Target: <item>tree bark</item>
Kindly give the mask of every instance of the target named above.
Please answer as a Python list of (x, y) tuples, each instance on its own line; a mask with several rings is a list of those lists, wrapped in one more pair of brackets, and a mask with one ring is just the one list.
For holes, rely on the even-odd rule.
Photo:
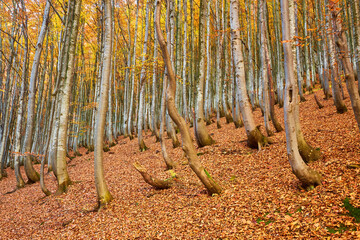
[[(331, 80), (332, 84), (332, 90), (334, 103), (336, 107), (337, 111), (337, 112), (341, 114), (346, 112), (347, 108), (340, 94), (339, 81), (340, 80), (339, 76), (337, 58), (336, 60), (335, 44), (333, 30), (335, 26), (331, 26), (331, 24), (336, 24), (336, 20), (335, 18), (335, 22), (329, 23), (330, 19), (326, 22), (326, 26), (330, 34), (328, 34), (328, 39), (329, 43), (331, 70), (332, 76)], [(328, 5), (328, 0), (326, 0), (324, 4)], [(327, 5), (326, 8), (328, 7)]]
[[(286, 84), (285, 88), (284, 111), (285, 127), (287, 143), (287, 152), (289, 161), (293, 172), (296, 176), (306, 188), (310, 189), (320, 184), (321, 177), (318, 173), (307, 166), (301, 157), (298, 149), (298, 145), (295, 124), (295, 106), (298, 105), (298, 97), (294, 72), (294, 59), (291, 43), (292, 40), (290, 31), (289, 8), (289, 0), (281, 0), (282, 25), (284, 54), (285, 58), (284, 64), (285, 66), (285, 72)], [(290, 0), (290, 4), (294, 3)]]
[(21, 3), (23, 13), (25, 18), (22, 24), (22, 29), (24, 37), (24, 57), (22, 67), (22, 80), (18, 106), (16, 123), (15, 138), (15, 167), (15, 173), (17, 184), (17, 188), (21, 188), (25, 186), (23, 178), (20, 171), (20, 166), (21, 144), (21, 136), (22, 122), (24, 105), (25, 85), (26, 80), (27, 82), (28, 68), (28, 47), (27, 24), (27, 18), (26, 11), (25, 2), (26, 1), (22, 0)]
[(29, 95), (27, 109), (27, 120), (26, 131), (24, 140), (25, 152), (25, 158), (24, 162), (25, 172), (30, 182), (36, 182), (40, 180), (38, 174), (33, 167), (32, 163), (31, 150), (33, 130), (34, 120), (35, 103), (36, 87), (36, 82), (38, 75), (38, 70), (43, 44), (49, 21), (50, 6), (50, 2), (48, 0), (45, 7), (43, 20), (36, 47), (32, 68), (31, 72), (29, 88)]
[(78, 34), (78, 28), (81, 9), (81, 0), (77, 1), (69, 2), (74, 5), (74, 13), (68, 12), (68, 14), (73, 14), (71, 21), (69, 18), (71, 29), (68, 34), (70, 34), (68, 54), (69, 54), (68, 59), (66, 63), (67, 67), (63, 68), (62, 76), (60, 80), (61, 81), (60, 96), (60, 104), (61, 108), (60, 110), (57, 149), (56, 164), (58, 187), (56, 194), (60, 194), (67, 191), (68, 186), (72, 183), (68, 174), (66, 161), (68, 132), (69, 110), (70, 106), (71, 84), (73, 78), (75, 59), (75, 53)]
[(233, 53), (237, 86), (239, 90), (240, 107), (247, 136), (248, 138), (248, 146), (252, 148), (260, 148), (265, 144), (269, 143), (269, 139), (262, 134), (259, 129), (255, 124), (254, 117), (253, 117), (246, 89), (245, 74), (245, 69), (240, 35), (239, 28), (240, 30), (238, 11), (239, 13), (239, 4), (237, 0), (231, 0), (230, 11), (231, 38), (232, 49)]
[(102, 69), (100, 97), (98, 104), (99, 108), (97, 112), (96, 119), (95, 137), (94, 166), (95, 182), (97, 193), (97, 197), (99, 208), (107, 204), (112, 200), (112, 196), (109, 191), (104, 178), (103, 161), (104, 129), (105, 131), (106, 116), (108, 105), (109, 82), (111, 70), (112, 46), (112, 41), (113, 37), (112, 30), (112, 21), (111, 0), (105, 0), (104, 18), (105, 22), (104, 45), (103, 64)]
[[(315, 161), (320, 158), (321, 154), (320, 149), (315, 149), (307, 143), (302, 132), (301, 127), (299, 116), (299, 104), (294, 104), (295, 113), (294, 111), (295, 117), (295, 124), (298, 146), (298, 148), (301, 156), (306, 163), (313, 161)], [(296, 4), (294, 0), (289, 0), (288, 4), (289, 10), (288, 14), (290, 15), (289, 20), (288, 18), (290, 29), (290, 35), (292, 40), (291, 44), (292, 50), (292, 56), (295, 56), (297, 44), (295, 44), (296, 32), (296, 21), (295, 14)], [(295, 81), (295, 85), (293, 86), (297, 91), (301, 86), (296, 84), (297, 81), (299, 83), (297, 76), (298, 70), (296, 66), (300, 64), (294, 59), (296, 58), (292, 58), (293, 64), (292, 62), (293, 69), (292, 70), (294, 75)]]
[(189, 165), (199, 178), (205, 186), (208, 191), (209, 195), (216, 194), (220, 194), (222, 190), (221, 188), (214, 180), (208, 172), (202, 165), (198, 159), (195, 148), (192, 141), (189, 130), (184, 119), (180, 116), (175, 106), (176, 81), (175, 76), (167, 47), (160, 26), (161, 0), (156, 0), (157, 8), (158, 9), (156, 17), (156, 29), (158, 36), (159, 44), (162, 51), (163, 58), (167, 68), (168, 72), (169, 80), (169, 84), (166, 91), (167, 97), (167, 105), (169, 113), (172, 119), (177, 125), (180, 131), (182, 137), (183, 145), (183, 149), (189, 161)]
[(133, 119), (134, 103), (135, 81), (136, 61), (136, 53), (137, 33), (138, 28), (139, 8), (139, 0), (137, 0), (136, 3), (136, 18), (135, 29), (133, 53), (133, 60), (131, 74), (131, 84), (130, 103), (129, 110), (127, 119), (128, 123), (127, 122), (128, 132), (129, 138), (132, 140), (134, 138), (132, 132), (133, 134)]
[[(196, 124), (196, 129), (195, 136), (199, 145), (199, 147), (203, 147), (214, 143), (214, 141), (209, 134), (205, 124), (204, 105), (204, 87), (206, 78), (205, 69), (205, 55), (206, 51), (205, 47), (206, 47), (205, 41), (206, 33), (205, 35), (206, 17), (206, 0), (200, 0), (200, 15), (199, 38), (200, 61), (199, 66), (199, 80), (197, 88), (197, 92), (195, 110), (196, 120), (195, 118), (194, 124)], [(209, 79), (206, 80), (209, 81)]]
[(150, 3), (151, 2), (147, 1), (146, 8), (146, 16), (145, 33), (143, 50), (142, 59), (142, 68), (140, 76), (140, 94), (139, 98), (138, 119), (138, 141), (140, 153), (148, 149), (146, 146), (144, 141), (142, 132), (143, 128), (144, 113), (145, 111), (144, 107), (145, 107), (143, 103), (145, 99), (145, 94), (146, 72), (146, 68), (145, 63), (147, 56), (147, 46), (149, 31), (149, 19)]
[(337, 17), (339, 13), (336, 8), (336, 4), (334, 2), (335, 6), (334, 5), (331, 12), (332, 16), (332, 20), (336, 26), (336, 29), (334, 29), (335, 33), (335, 40), (338, 47), (341, 53), (339, 57), (341, 59), (345, 74), (345, 78), (346, 84), (350, 97), (351, 103), (353, 110), (359, 129), (360, 129), (360, 99), (359, 92), (355, 83), (355, 75), (353, 67), (349, 57), (350, 53), (348, 48), (348, 44), (346, 38), (345, 33), (342, 28), (341, 24)]

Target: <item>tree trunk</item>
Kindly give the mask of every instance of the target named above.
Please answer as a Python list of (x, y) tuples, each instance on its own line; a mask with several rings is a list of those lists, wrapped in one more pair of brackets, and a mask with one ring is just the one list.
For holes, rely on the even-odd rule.
[[(315, 149), (306, 142), (302, 132), (299, 117), (299, 108), (298, 104), (294, 104), (295, 113), (294, 111), (295, 117), (295, 125), (297, 138), (298, 148), (301, 156), (306, 163), (319, 159), (321, 155), (320, 149)], [(297, 44), (295, 44), (296, 28), (296, 21), (295, 14), (296, 4), (293, 0), (289, 0), (289, 10), (288, 14), (290, 15), (289, 21), (290, 29), (290, 35), (292, 40), (291, 44), (292, 50), (292, 55), (295, 57)], [(295, 81), (295, 85), (292, 87), (298, 89), (302, 86), (296, 86), (297, 78), (296, 72), (297, 74), (299, 70), (295, 66), (299, 64), (294, 57), (292, 59), (293, 62), (291, 66), (295, 67), (292, 70), (294, 75)]]
[(15, 147), (14, 152), (15, 150), (15, 173), (17, 184), (17, 188), (21, 188), (25, 186), (23, 178), (20, 171), (20, 166), (21, 144), (21, 134), (22, 124), (23, 112), (24, 102), (25, 88), (25, 84), (27, 80), (28, 70), (28, 47), (27, 24), (27, 17), (26, 12), (25, 1), (23, 0), (21, 2), (22, 10), (24, 14), (25, 18), (22, 25), (22, 30), (24, 37), (24, 57), (22, 67), (22, 80), (18, 106), (16, 123), (15, 138), (15, 144), (14, 142)]
[(112, 31), (112, 21), (111, 0), (105, 0), (104, 19), (105, 25), (103, 59), (101, 82), (100, 98), (98, 104), (99, 108), (97, 112), (96, 119), (95, 137), (94, 166), (95, 182), (97, 193), (97, 197), (99, 208), (109, 203), (112, 199), (112, 197), (105, 182), (103, 166), (103, 154), (104, 134), (106, 119), (106, 115), (108, 107), (109, 82), (111, 70), (112, 46), (112, 40), (113, 36)]
[(184, 21), (184, 33), (183, 52), (183, 70), (182, 74), (183, 86), (182, 84), (183, 90), (183, 115), (186, 122), (188, 121), (188, 116), (189, 118), (188, 110), (187, 91), (187, 0), (183, 0)]
[(345, 79), (347, 88), (349, 93), (352, 106), (353, 110), (359, 129), (360, 129), (360, 98), (359, 93), (357, 87), (355, 83), (355, 75), (352, 63), (351, 63), (349, 55), (349, 51), (345, 33), (342, 28), (339, 20), (336, 19), (339, 13), (337, 9), (335, 4), (332, 8), (331, 14), (332, 16), (333, 25), (336, 26), (335, 33), (335, 40), (338, 47), (341, 53), (339, 57), (341, 59), (345, 74)]
[(285, 66), (285, 72), (286, 84), (285, 88), (284, 111), (285, 127), (287, 143), (287, 152), (289, 161), (293, 172), (305, 187), (309, 189), (318, 185), (321, 184), (320, 179), (321, 178), (319, 174), (306, 165), (300, 155), (298, 148), (297, 137), (295, 125), (295, 119), (296, 115), (294, 115), (296, 105), (298, 105), (298, 98), (294, 71), (295, 65), (294, 67), (293, 53), (291, 45), (291, 40), (289, 12), (289, 7), (295, 3), (291, 0), (281, 0), (282, 24), (284, 54), (285, 58), (284, 62)]
[[(206, 33), (205, 35), (206, 15), (206, 0), (200, 0), (200, 16), (199, 39), (200, 60), (199, 67), (199, 80), (197, 88), (197, 92), (195, 109), (196, 117), (194, 124), (196, 124), (196, 129), (195, 136), (199, 145), (199, 147), (203, 147), (214, 143), (214, 141), (209, 134), (205, 124), (204, 107), (204, 88), (206, 75), (205, 74), (205, 55), (206, 51), (205, 47), (206, 47), (205, 41)], [(209, 79), (206, 80), (209, 81)]]
[[(338, 65), (336, 57), (334, 37), (333, 30), (335, 26), (333, 27), (329, 26), (333, 23), (329, 23), (330, 19), (326, 23), (326, 27), (330, 33), (328, 36), (330, 54), (330, 58), (332, 78), (331, 77), (332, 85), (332, 90), (334, 103), (336, 107), (338, 113), (344, 113), (348, 110), (340, 94), (339, 82), (340, 78), (339, 79)], [(326, 0), (324, 4), (328, 5), (328, 0)]]
[(265, 12), (266, 6), (266, 1), (261, 1), (260, 10), (260, 40), (262, 47), (260, 48), (261, 62), (262, 79), (263, 96), (261, 96), (263, 99), (264, 107), (263, 105), (264, 115), (264, 119), (265, 129), (268, 137), (273, 135), (273, 133), (270, 128), (270, 118), (269, 120), (270, 114), (270, 107), (269, 84), (269, 77), (271, 77), (271, 71), (268, 75), (268, 66), (270, 66), (270, 61), (268, 57), (268, 50), (266, 32), (266, 19), (265, 21), (266, 16)]
[(131, 74), (131, 86), (130, 101), (130, 105), (127, 119), (128, 119), (128, 132), (129, 138), (132, 140), (134, 138), (132, 132), (133, 134), (133, 117), (134, 103), (135, 83), (136, 62), (136, 53), (137, 33), (138, 26), (139, 10), (139, 0), (137, 0), (136, 3), (136, 18), (135, 29), (133, 53), (133, 60)]
[(189, 165), (203, 183), (207, 189), (210, 195), (215, 194), (220, 194), (222, 190), (221, 188), (214, 180), (205, 168), (203, 167), (198, 159), (195, 148), (192, 141), (189, 130), (184, 119), (180, 116), (175, 106), (176, 81), (175, 76), (167, 47), (160, 26), (161, 0), (156, 0), (157, 8), (158, 9), (156, 17), (156, 29), (158, 36), (159, 44), (161, 48), (164, 61), (166, 65), (168, 72), (169, 79), (170, 81), (166, 91), (167, 97), (167, 105), (170, 116), (179, 128), (182, 137), (183, 145), (183, 149), (189, 161)]
[[(159, 132), (157, 124), (156, 110), (157, 90), (157, 80), (158, 74), (157, 76), (158, 56), (158, 48), (157, 41), (158, 43), (156, 30), (154, 28), (154, 51), (153, 70), (153, 75), (152, 90), (152, 94), (151, 115), (151, 124), (153, 133), (156, 137), (156, 140), (159, 141)], [(157, 10), (155, 5), (154, 16), (154, 21), (155, 23), (156, 12)]]
[(58, 137), (57, 148), (56, 165), (58, 185), (57, 193), (55, 194), (60, 194), (67, 191), (68, 186), (71, 184), (67, 169), (66, 157), (67, 151), (68, 128), (69, 114), (70, 103), (71, 85), (73, 77), (75, 60), (75, 53), (78, 34), (78, 28), (81, 9), (81, 0), (78, 1), (70, 2), (70, 5), (74, 3), (74, 13), (68, 12), (70, 18), (69, 22), (71, 30), (67, 33), (71, 35), (70, 36), (68, 44), (69, 44), (68, 55), (69, 53), (68, 60), (66, 63), (67, 67), (63, 68), (62, 76), (60, 80), (61, 81), (60, 96), (61, 96), (60, 101), (61, 110), (60, 108)]
[(220, 19), (221, 21), (219, 6), (219, 1), (216, 1), (216, 27), (218, 32), (218, 36), (216, 38), (217, 45), (216, 52), (216, 59), (215, 88), (215, 106), (216, 110), (217, 126), (218, 129), (221, 128), (220, 119), (220, 98), (222, 81), (221, 80), (221, 68), (220, 66), (221, 62), (221, 58), (223, 51), (222, 44), (224, 36), (224, 33), (220, 34), (221, 29), (220, 28)]
[(25, 152), (25, 158), (24, 162), (25, 172), (30, 182), (36, 182), (40, 180), (38, 174), (33, 167), (32, 163), (31, 150), (33, 130), (34, 120), (35, 103), (36, 87), (36, 82), (38, 75), (38, 68), (39, 66), (43, 43), (49, 22), (50, 4), (49, 0), (48, 0), (45, 7), (43, 21), (39, 35), (37, 43), (33, 62), (30, 79), (29, 90), (29, 95), (27, 109), (27, 120), (26, 131), (24, 140)]
[(234, 61), (236, 78), (237, 86), (239, 90), (240, 107), (243, 119), (244, 124), (248, 139), (248, 143), (249, 147), (254, 148), (259, 148), (269, 142), (269, 139), (262, 134), (259, 129), (255, 124), (254, 117), (253, 117), (246, 89), (245, 74), (245, 69), (241, 43), (240, 32), (237, 30), (240, 29), (238, 13), (239, 9), (239, 4), (237, 0), (231, 0), (230, 11), (231, 38)]
[(146, 72), (146, 68), (145, 63), (147, 56), (147, 46), (149, 31), (149, 21), (150, 3), (151, 2), (147, 1), (146, 8), (146, 21), (144, 42), (142, 58), (142, 68), (140, 76), (140, 94), (139, 98), (138, 119), (138, 141), (140, 153), (148, 149), (146, 146), (144, 141), (142, 132), (143, 128), (143, 123), (145, 110), (144, 107), (145, 107), (143, 103), (145, 99), (145, 94)]

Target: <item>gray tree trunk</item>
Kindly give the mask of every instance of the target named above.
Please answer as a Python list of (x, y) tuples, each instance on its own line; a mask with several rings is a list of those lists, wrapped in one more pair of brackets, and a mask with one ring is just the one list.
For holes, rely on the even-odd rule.
[(112, 32), (112, 21), (111, 0), (105, 0), (104, 19), (105, 24), (104, 43), (104, 48), (103, 61), (101, 81), (102, 82), (101, 86), (99, 102), (98, 101), (99, 108), (97, 112), (96, 119), (95, 137), (94, 166), (95, 182), (97, 193), (97, 197), (99, 208), (109, 203), (113, 199), (107, 187), (104, 176), (103, 161), (103, 153), (104, 135), (106, 119), (106, 115), (108, 106), (109, 83), (111, 71), (112, 45), (112, 41), (113, 37)]

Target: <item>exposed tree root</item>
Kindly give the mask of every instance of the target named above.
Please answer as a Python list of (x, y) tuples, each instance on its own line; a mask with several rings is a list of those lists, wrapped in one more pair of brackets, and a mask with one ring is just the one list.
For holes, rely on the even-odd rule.
[(321, 109), (324, 107), (318, 99), (316, 95), (316, 93), (314, 93), (314, 97), (317, 104), (320, 110)]
[(164, 180), (157, 179), (152, 177), (147, 171), (147, 169), (137, 162), (136, 161), (133, 165), (137, 171), (141, 174), (145, 181), (147, 183), (157, 189), (166, 189), (171, 187), (173, 182), (173, 179), (176, 177), (175, 174), (176, 173), (170, 172), (172, 174), (171, 178)]
[(254, 130), (249, 133), (247, 142), (249, 147), (251, 148), (260, 149), (259, 147), (265, 146), (273, 143), (273, 140), (263, 135), (260, 130), (260, 125), (254, 129)]

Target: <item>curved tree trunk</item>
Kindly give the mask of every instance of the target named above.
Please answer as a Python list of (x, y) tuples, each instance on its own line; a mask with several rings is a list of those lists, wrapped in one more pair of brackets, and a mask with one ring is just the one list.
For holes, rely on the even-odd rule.
[[(297, 103), (294, 107), (296, 135), (297, 136), (298, 148), (301, 156), (306, 163), (313, 161), (315, 161), (321, 157), (321, 153), (319, 149), (315, 149), (307, 143), (303, 135), (301, 128), (299, 114), (299, 106)], [(294, 40), (291, 45), (292, 49), (292, 55), (295, 57), (297, 44), (295, 44), (296, 28), (295, 13), (295, 9), (296, 9), (294, 0), (289, 0), (289, 10), (288, 14), (290, 15), (289, 21), (290, 31), (290, 38)], [(293, 61), (292, 66), (295, 67), (291, 69), (293, 72), (295, 80), (295, 85), (292, 87), (297, 89), (301, 87), (296, 84), (297, 80), (297, 75), (298, 71), (296, 67), (299, 64), (293, 56), (292, 61)]]
[[(336, 57), (336, 55), (334, 37), (333, 31), (334, 27), (336, 28), (336, 26), (332, 26), (331, 27), (330, 18), (329, 21), (326, 21), (326, 28), (330, 30), (330, 34), (328, 34), (328, 38), (329, 46), (331, 70), (332, 76), (331, 80), (332, 84), (332, 91), (334, 103), (336, 107), (337, 111), (337, 112), (341, 114), (346, 112), (347, 108), (340, 94), (339, 82), (340, 78), (339, 79), (338, 65)], [(324, 4), (328, 5), (328, 1), (326, 0)], [(325, 6), (326, 8), (329, 6)]]
[(160, 120), (160, 129), (159, 138), (161, 146), (162, 153), (167, 169), (171, 169), (174, 168), (175, 165), (171, 158), (168, 155), (164, 139), (164, 130), (166, 118), (166, 97), (167, 79), (167, 75), (166, 71), (165, 71), (163, 79), (163, 91), (161, 99), (161, 103)]
[(339, 15), (335, 4), (332, 9), (332, 21), (334, 22), (334, 26), (336, 26), (335, 33), (336, 31), (335, 37), (336, 43), (341, 53), (339, 56), (342, 62), (345, 74), (345, 78), (346, 84), (350, 97), (351, 103), (353, 110), (359, 129), (360, 129), (360, 99), (359, 92), (355, 83), (355, 75), (352, 63), (351, 63), (349, 55), (349, 51), (345, 33), (342, 28), (340, 21), (337, 20), (337, 16)]
[(182, 137), (183, 145), (183, 149), (189, 161), (189, 165), (203, 183), (207, 189), (210, 195), (214, 194), (218, 194), (222, 191), (221, 187), (217, 184), (208, 172), (201, 164), (196, 153), (196, 151), (191, 138), (190, 133), (185, 121), (179, 114), (175, 106), (176, 81), (175, 76), (171, 62), (170, 57), (160, 26), (161, 0), (156, 0), (157, 7), (156, 24), (156, 29), (158, 36), (158, 38), (164, 61), (165, 61), (168, 72), (169, 80), (170, 81), (168, 87), (166, 91), (167, 97), (167, 101), (166, 101), (169, 113), (174, 122), (176, 123), (180, 131)]
[(148, 173), (147, 169), (137, 162), (136, 161), (133, 165), (137, 171), (141, 174), (145, 181), (147, 183), (157, 189), (167, 189), (171, 187), (173, 182), (173, 177), (170, 178), (165, 180), (161, 180), (156, 178), (154, 178)]
[(103, 156), (104, 134), (106, 119), (106, 115), (108, 107), (109, 82), (111, 70), (112, 42), (112, 21), (111, 0), (105, 0), (105, 14), (104, 19), (105, 25), (103, 59), (101, 82), (100, 98), (98, 104), (99, 108), (97, 112), (96, 119), (95, 137), (94, 166), (95, 182), (97, 193), (97, 198), (100, 208), (108, 203), (113, 199), (107, 187), (104, 176), (103, 163)]
[(298, 117), (294, 114), (296, 105), (298, 105), (298, 97), (294, 72), (294, 58), (291, 45), (290, 23), (289, 16), (289, 6), (291, 9), (292, 0), (281, 0), (282, 23), (284, 55), (285, 55), (285, 73), (286, 83), (285, 90), (284, 109), (285, 127), (287, 143), (287, 152), (289, 161), (293, 172), (306, 188), (316, 187), (314, 186), (321, 184), (320, 179), (321, 179), (320, 175), (305, 164), (299, 153), (295, 125), (295, 118)]
[(25, 151), (25, 157), (24, 162), (25, 172), (30, 182), (36, 182), (40, 180), (38, 174), (33, 167), (32, 163), (31, 150), (33, 130), (34, 120), (35, 103), (36, 87), (36, 82), (38, 75), (38, 68), (39, 66), (43, 43), (47, 29), (49, 21), (50, 6), (50, 2), (48, 0), (45, 7), (43, 21), (37, 43), (31, 72), (29, 88), (29, 95), (27, 109), (27, 121), (25, 137), (24, 141)]
[(23, 20), (22, 29), (24, 37), (24, 56), (22, 68), (22, 80), (20, 93), (19, 100), (19, 104), (17, 112), (16, 126), (15, 135), (15, 164), (14, 169), (15, 167), (15, 173), (17, 184), (17, 188), (21, 188), (25, 186), (25, 184), (22, 176), (20, 170), (21, 135), (22, 122), (23, 114), (23, 110), (25, 90), (25, 83), (27, 79), (28, 71), (28, 47), (27, 24), (27, 17), (26, 12), (25, 1), (23, 0), (21, 2), (22, 10), (24, 14), (25, 19)]
[(243, 56), (239, 29), (240, 29), (238, 12), (239, 10), (239, 4), (237, 0), (231, 0), (230, 18), (231, 32), (231, 41), (234, 60), (236, 78), (237, 86), (239, 90), (240, 107), (243, 119), (244, 124), (248, 139), (248, 143), (249, 147), (254, 148), (260, 148), (264, 145), (267, 144), (269, 139), (264, 136), (263, 135), (255, 124), (254, 117), (253, 117), (246, 89), (245, 74), (245, 69)]

